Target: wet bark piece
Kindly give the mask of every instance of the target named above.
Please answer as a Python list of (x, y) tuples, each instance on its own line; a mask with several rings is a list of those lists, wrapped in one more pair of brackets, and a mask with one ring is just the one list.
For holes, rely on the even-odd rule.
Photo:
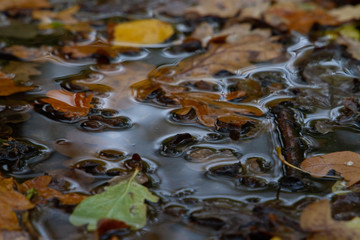
[[(282, 142), (282, 153), (287, 162), (298, 167), (304, 158), (304, 154), (303, 143), (300, 137), (299, 130), (299, 126), (295, 119), (293, 110), (287, 106), (282, 104), (280, 104), (272, 108), (280, 135)], [(285, 165), (285, 176), (293, 179), (294, 180), (302, 180), (302, 173), (295, 169)]]

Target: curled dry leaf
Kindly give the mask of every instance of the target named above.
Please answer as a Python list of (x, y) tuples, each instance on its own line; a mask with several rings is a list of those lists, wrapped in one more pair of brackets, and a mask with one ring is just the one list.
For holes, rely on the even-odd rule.
[(309, 205), (304, 209), (301, 215), (300, 220), (300, 224), (302, 229), (313, 234), (309, 239), (318, 240), (332, 240), (355, 239), (360, 239), (360, 218), (358, 217), (354, 218), (350, 221), (336, 221), (331, 217), (331, 213), (330, 202), (327, 200), (320, 200)]
[(18, 223), (17, 217), (14, 211), (28, 210), (35, 206), (21, 193), (14, 190), (15, 186), (15, 180), (12, 178), (5, 178), (0, 175), (0, 209), (1, 213), (0, 218), (0, 230), (17, 230), (21, 229)]
[(25, 181), (25, 182), (18, 186), (19, 191), (25, 194), (26, 193), (33, 188), (34, 189), (36, 190), (36, 194), (31, 198), (31, 201), (36, 204), (44, 203), (48, 200), (55, 198), (59, 199), (62, 204), (69, 205), (74, 205), (79, 203), (86, 198), (86, 196), (77, 194), (75, 193), (70, 193), (64, 194), (56, 190), (49, 187), (48, 186), (53, 178), (50, 176), (40, 176), (33, 179)]
[(120, 43), (146, 44), (156, 44), (161, 43), (168, 39), (174, 34), (174, 30), (170, 24), (161, 21), (156, 19), (145, 19), (143, 20), (138, 20), (129, 22), (121, 23), (115, 26), (114, 33), (114, 41)]
[(93, 94), (88, 94), (84, 92), (74, 93), (63, 90), (51, 90), (46, 93), (48, 98), (44, 98), (40, 100), (49, 104), (57, 111), (65, 113), (65, 116), (69, 118), (72, 117), (82, 117), (87, 115), (89, 111), (92, 106), (91, 102), (92, 100)]
[(8, 10), (16, 8), (28, 8), (32, 9), (47, 8), (51, 6), (49, 2), (46, 0), (14, 0), (10, 1), (6, 0), (0, 0), (0, 11)]
[(311, 157), (304, 160), (301, 164), (301, 168), (306, 171), (312, 174), (316, 177), (323, 177), (328, 175), (329, 171), (334, 170), (337, 172), (341, 173), (342, 177), (346, 180), (348, 188), (349, 187), (360, 181), (360, 154), (354, 152), (348, 151), (342, 151), (340, 152), (336, 152), (318, 156)]
[(0, 72), (0, 96), (7, 96), (11, 95), (15, 93), (30, 91), (31, 90), (35, 88), (32, 86), (24, 86), (16, 84), (13, 79), (12, 79), (2, 72)]

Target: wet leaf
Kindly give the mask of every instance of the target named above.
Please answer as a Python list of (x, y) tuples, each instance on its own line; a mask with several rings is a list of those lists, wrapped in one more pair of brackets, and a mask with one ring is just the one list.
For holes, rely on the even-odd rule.
[(304, 160), (301, 164), (301, 168), (307, 171), (315, 176), (320, 177), (327, 176), (328, 172), (332, 170), (341, 173), (342, 177), (347, 181), (347, 186), (349, 187), (360, 181), (360, 154), (354, 152), (346, 151), (336, 152), (318, 156), (311, 157)]
[(25, 86), (16, 84), (13, 79), (12, 79), (8, 76), (0, 71), (0, 96), (6, 96), (11, 95), (15, 93), (24, 92), (30, 91), (31, 90), (35, 88), (32, 86)]
[(57, 12), (46, 10), (33, 10), (32, 15), (33, 19), (38, 20), (39, 20), (44, 24), (48, 24), (55, 20), (60, 22), (64, 24), (72, 24), (77, 23), (77, 19), (72, 16), (77, 13), (79, 11), (79, 7), (78, 5), (74, 5), (74, 6), (68, 8), (56, 13)]
[(29, 8), (34, 9), (43, 8), (47, 8), (51, 6), (49, 2), (46, 0), (10, 0), (12, 1), (6, 0), (0, 0), (0, 11), (2, 11), (17, 8)]
[(25, 194), (35, 190), (34, 194), (32, 194), (31, 201), (36, 204), (44, 203), (48, 200), (55, 198), (59, 199), (62, 204), (69, 205), (74, 205), (79, 203), (84, 200), (86, 196), (74, 193), (70, 193), (64, 194), (56, 190), (49, 187), (48, 186), (52, 180), (52, 176), (40, 176), (33, 179), (25, 181), (25, 182), (18, 186), (19, 191)]
[(173, 35), (174, 31), (171, 25), (156, 19), (146, 19), (142, 20), (138, 20), (129, 22), (121, 23), (115, 26), (114, 33), (114, 41), (118, 43), (124, 43), (147, 44), (155, 44), (162, 43)]
[(132, 176), (127, 180), (125, 180), (113, 186), (105, 188), (105, 192), (89, 197), (77, 206), (70, 218), (70, 222), (75, 225), (89, 224), (88, 227), (89, 230), (95, 230), (97, 223), (100, 219), (113, 219), (122, 221), (129, 225), (134, 229), (142, 228), (146, 223), (146, 205), (143, 201), (147, 200), (153, 202), (157, 202), (159, 198), (154, 195), (145, 187), (139, 184), (135, 181), (135, 177), (140, 171), (136, 169)]
[(15, 77), (11, 78), (17, 83), (22, 82), (28, 82), (32, 76), (36, 76), (41, 74), (41, 72), (35, 68), (39, 66), (39, 65), (35, 63), (19, 62), (14, 61), (10, 61), (6, 66), (2, 68), (3, 72), (9, 75), (13, 75)]
[(47, 92), (47, 97), (40, 100), (44, 102), (49, 104), (57, 111), (65, 113), (65, 116), (69, 118), (74, 117), (80, 117), (87, 116), (92, 105), (91, 103), (93, 94), (88, 94), (84, 92), (76, 93), (69, 92), (64, 90), (52, 90)]
[(360, 239), (360, 218), (358, 217), (353, 218), (351, 221), (336, 221), (331, 217), (331, 213), (330, 202), (327, 200), (320, 200), (309, 205), (304, 209), (301, 215), (300, 220), (300, 224), (302, 229), (313, 234), (309, 239), (318, 240), (331, 240), (354, 239)]
[(53, 50), (54, 49), (50, 46), (42, 46), (38, 48), (21, 46), (19, 45), (12, 45), (12, 46), (4, 48), (0, 50), (3, 53), (11, 55), (24, 60), (30, 60), (35, 61), (33, 60), (38, 60), (43, 57), (48, 56), (50, 55)]
[(0, 209), (1, 213), (0, 218), (0, 230), (17, 230), (21, 229), (18, 223), (17, 217), (14, 211), (18, 211), (27, 210), (33, 208), (34, 206), (24, 195), (14, 190), (15, 188), (15, 180), (12, 178), (5, 178), (0, 175)]

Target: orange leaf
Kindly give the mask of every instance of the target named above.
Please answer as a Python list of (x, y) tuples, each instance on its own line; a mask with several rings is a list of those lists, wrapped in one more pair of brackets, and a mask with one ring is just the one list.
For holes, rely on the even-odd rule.
[(339, 152), (336, 152), (318, 156), (311, 157), (304, 160), (301, 164), (301, 168), (309, 172), (315, 176), (320, 177), (325, 177), (330, 170), (334, 170), (338, 172), (343, 176), (347, 183), (348, 188), (349, 187), (356, 183), (360, 181), (360, 154), (354, 152), (348, 151), (343, 151)]
[(47, 8), (51, 6), (47, 0), (4, 0), (0, 0), (0, 11), (2, 11), (17, 8), (29, 8), (33, 9), (42, 8)]
[(26, 86), (18, 85), (10, 78), (5, 74), (1, 72), (0, 73), (0, 96), (6, 96), (11, 95), (15, 93), (24, 92), (34, 89), (34, 87), (30, 86)]
[(83, 92), (78, 93), (74, 93), (63, 90), (52, 90), (46, 93), (49, 98), (40, 99), (44, 102), (49, 103), (57, 111), (64, 112), (66, 117), (82, 117), (87, 115), (92, 105), (90, 104), (92, 100), (93, 94), (87, 94)]
[(32, 188), (36, 189), (37, 193), (32, 199), (32, 201), (36, 203), (36, 204), (43, 203), (50, 199), (55, 198), (59, 199), (62, 204), (68, 205), (72, 205), (80, 203), (82, 200), (86, 198), (86, 196), (77, 194), (75, 193), (70, 193), (64, 194), (54, 189), (48, 187), (53, 177), (49, 176), (40, 176), (33, 179), (29, 180), (28, 180), (23, 183), (18, 187), (21, 192), (25, 193)]
[(20, 229), (18, 224), (18, 220), (14, 210), (27, 210), (33, 208), (34, 206), (24, 195), (14, 190), (15, 182), (13, 178), (4, 178), (0, 175), (0, 210), (1, 214), (0, 215), (0, 229), (5, 230), (16, 230)]

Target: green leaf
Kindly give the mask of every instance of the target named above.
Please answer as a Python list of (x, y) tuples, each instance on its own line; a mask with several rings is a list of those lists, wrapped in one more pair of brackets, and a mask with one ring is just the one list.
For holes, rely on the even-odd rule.
[(153, 202), (158, 202), (158, 197), (154, 195), (145, 187), (134, 180), (139, 171), (135, 170), (134, 174), (130, 178), (110, 187), (107, 187), (103, 193), (89, 197), (80, 203), (75, 209), (73, 213), (70, 217), (70, 222), (77, 226), (88, 224), (88, 230), (95, 230), (98, 220), (103, 219), (114, 219), (123, 221), (129, 225), (134, 229), (142, 228), (146, 223), (146, 205), (143, 201), (147, 200)]

